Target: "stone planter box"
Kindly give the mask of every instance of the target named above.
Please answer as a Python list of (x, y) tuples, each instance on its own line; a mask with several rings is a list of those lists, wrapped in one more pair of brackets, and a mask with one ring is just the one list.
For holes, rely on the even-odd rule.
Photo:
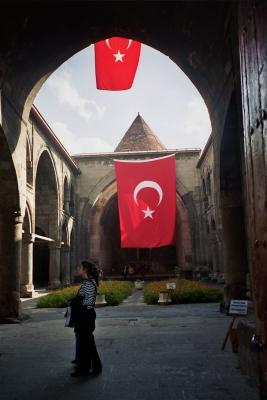
[(171, 300), (169, 292), (161, 292), (160, 291), (159, 296), (158, 304), (163, 305), (167, 305), (171, 303)]
[(144, 281), (136, 281), (135, 280), (134, 285), (136, 289), (141, 289), (139, 290), (143, 289), (144, 285)]
[(105, 295), (101, 295), (99, 293), (96, 297), (95, 307), (102, 307), (107, 305), (107, 303), (105, 299)]

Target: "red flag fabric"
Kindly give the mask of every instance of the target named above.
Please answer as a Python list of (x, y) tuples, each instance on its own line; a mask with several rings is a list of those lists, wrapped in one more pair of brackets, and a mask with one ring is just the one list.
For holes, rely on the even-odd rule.
[(140, 42), (129, 39), (117, 37), (114, 37), (95, 43), (95, 63), (96, 83), (97, 89), (104, 90), (109, 90), (113, 91), (124, 90), (131, 88), (134, 79), (140, 56), (141, 44)]
[(152, 248), (165, 246), (175, 243), (176, 224), (176, 184), (175, 155), (150, 160), (138, 161), (126, 161), (116, 160), (114, 161), (117, 184), (119, 215), (120, 220), (121, 242), (121, 248)]

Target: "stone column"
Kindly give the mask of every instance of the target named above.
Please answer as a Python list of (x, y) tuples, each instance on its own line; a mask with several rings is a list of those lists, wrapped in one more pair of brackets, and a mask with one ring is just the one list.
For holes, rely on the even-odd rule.
[(55, 289), (60, 287), (61, 286), (60, 277), (60, 250), (61, 246), (60, 242), (54, 242), (49, 245), (50, 250), (49, 271), (49, 288), (51, 289)]
[(33, 275), (33, 245), (34, 239), (32, 234), (24, 234), (22, 244), (22, 263), (21, 270), (20, 287), (21, 297), (30, 297), (30, 298), (34, 296)]
[(62, 282), (63, 286), (67, 286), (70, 285), (70, 250), (68, 246), (63, 246), (61, 249), (61, 264)]
[(20, 316), (20, 296), (19, 287), (21, 256), (22, 225), (23, 221), (19, 211), (14, 214), (14, 213), (4, 209), (0, 211), (0, 235), (1, 239), (0, 244), (0, 322), (7, 322), (15, 320)]
[(21, 260), (22, 238), (22, 230), (23, 218), (21, 215), (20, 211), (15, 212), (14, 235), (14, 242), (15, 246), (14, 250), (14, 257), (13, 266), (12, 264), (9, 266), (11, 270), (10, 271), (10, 276), (12, 280), (9, 294), (11, 303), (12, 313), (15, 318), (20, 316), (20, 310), (21, 312), (20, 305), (20, 280)]

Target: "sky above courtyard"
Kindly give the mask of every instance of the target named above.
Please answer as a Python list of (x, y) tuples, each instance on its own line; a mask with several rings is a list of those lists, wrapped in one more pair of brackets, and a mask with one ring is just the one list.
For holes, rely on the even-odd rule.
[(140, 60), (133, 86), (130, 90), (116, 92), (97, 90), (95, 82), (94, 50), (91, 46), (73, 56), (52, 74), (42, 87), (37, 96), (34, 103), (50, 126), (69, 152), (72, 154), (113, 151), (139, 112), (146, 122), (164, 145), (169, 149), (186, 148), (203, 148), (211, 132), (210, 120), (205, 103), (196, 88), (182, 71), (165, 55), (147, 46), (142, 45)]

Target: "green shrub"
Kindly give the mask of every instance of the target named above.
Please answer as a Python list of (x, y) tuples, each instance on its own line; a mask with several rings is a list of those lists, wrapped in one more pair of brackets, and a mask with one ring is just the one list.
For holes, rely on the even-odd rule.
[[(132, 284), (128, 282), (120, 281), (101, 281), (98, 290), (98, 294), (104, 294), (106, 297), (107, 305), (118, 305), (126, 298), (131, 294), (132, 290)], [(53, 291), (46, 295), (40, 298), (37, 303), (37, 308), (63, 308), (67, 306), (67, 302), (76, 295), (78, 290), (79, 286), (75, 285), (68, 288)]]
[(132, 285), (130, 282), (120, 281), (101, 281), (100, 285), (98, 289), (98, 294), (104, 294), (108, 305), (110, 305), (114, 306), (119, 304), (132, 293)]
[[(176, 290), (169, 290), (172, 302), (176, 304), (191, 303), (221, 302), (223, 298), (223, 290), (219, 288), (212, 287), (200, 282), (185, 280), (176, 280)], [(144, 291), (144, 299), (146, 303), (151, 304), (157, 304), (159, 297), (159, 293), (165, 291), (166, 293), (166, 283), (171, 281), (166, 281), (152, 282), (146, 285)]]

